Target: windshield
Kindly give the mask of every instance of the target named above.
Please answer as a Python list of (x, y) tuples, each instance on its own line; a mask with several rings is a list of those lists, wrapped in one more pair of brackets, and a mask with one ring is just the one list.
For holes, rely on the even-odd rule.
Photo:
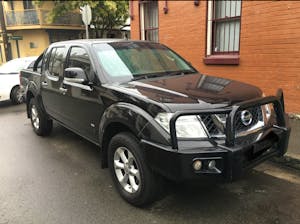
[(26, 67), (30, 62), (34, 60), (35, 59), (13, 59), (4, 64), (0, 66), (0, 73), (17, 73), (22, 69)]
[(107, 74), (113, 79), (128, 78), (132, 79), (147, 78), (168, 75), (174, 75), (181, 74), (194, 73), (197, 71), (192, 67), (178, 55), (163, 45), (155, 43), (135, 42), (112, 42), (114, 43), (100, 44), (95, 44), (94, 46), (99, 60)]

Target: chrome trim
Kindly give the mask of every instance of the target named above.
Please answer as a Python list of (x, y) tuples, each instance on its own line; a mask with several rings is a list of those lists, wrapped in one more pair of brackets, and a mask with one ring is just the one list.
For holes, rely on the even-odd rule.
[(71, 83), (76, 83), (80, 84), (84, 82), (85, 80), (81, 78), (72, 78), (64, 77), (64, 80)]
[[(220, 114), (212, 114), (211, 117), (214, 123), (218, 129), (219, 132), (225, 132), (226, 119), (223, 121), (219, 115)], [(227, 119), (227, 116), (226, 117)]]
[(93, 90), (90, 86), (81, 84), (80, 83), (76, 83), (70, 82), (66, 80), (63, 80), (63, 84), (64, 84), (80, 88), (88, 91), (92, 91)]
[(265, 121), (258, 121), (256, 124), (249, 129), (245, 131), (243, 131), (236, 133), (236, 137), (240, 137), (244, 136), (257, 132), (261, 130), (265, 127), (264, 122)]
[[(260, 106), (263, 117), (263, 119), (258, 121), (257, 123), (248, 129), (244, 131), (240, 131), (235, 133), (235, 137), (241, 137), (261, 131), (264, 127), (265, 127), (267, 123), (266, 124), (265, 112), (263, 108), (264, 105)], [(225, 137), (225, 133), (219, 134), (211, 135), (208, 131), (203, 121), (201, 119), (201, 122), (204, 128), (204, 130), (208, 132), (208, 136), (215, 138), (224, 139)], [(215, 118), (215, 121), (213, 118), (213, 121), (217, 127), (218, 128), (219, 128), (216, 123), (216, 120), (225, 126), (226, 125), (218, 115), (219, 114), (213, 114), (209, 116), (213, 116), (211, 117)], [(218, 129), (219, 133), (220, 132), (222, 131)]]
[(202, 127), (208, 138), (212, 137), (211, 136), (209, 132), (206, 127), (206, 126), (199, 115), (197, 115), (197, 119), (199, 120), (200, 124)]
[(48, 85), (47, 81), (43, 81), (42, 83), (41, 81), (42, 86), (47, 87), (45, 86), (49, 86)]
[(241, 118), (240, 118), (242, 123), (246, 126), (248, 126), (252, 123), (253, 119), (253, 117), (252, 113), (248, 110), (245, 110), (241, 111)]
[(46, 76), (49, 80), (57, 82), (58, 80), (59, 82), (59, 76), (54, 76), (50, 74), (47, 74), (46, 72)]
[(59, 90), (64, 96), (66, 94), (68, 90), (62, 87), (60, 87)]
[[(272, 116), (273, 106), (272, 104), (266, 104), (261, 106), (262, 110), (263, 119), (265, 123), (265, 125), (267, 125), (269, 121), (271, 116)], [(269, 113), (269, 118), (267, 114), (267, 113)], [(269, 112), (266, 111), (269, 110)], [(268, 110), (267, 108), (268, 106)]]

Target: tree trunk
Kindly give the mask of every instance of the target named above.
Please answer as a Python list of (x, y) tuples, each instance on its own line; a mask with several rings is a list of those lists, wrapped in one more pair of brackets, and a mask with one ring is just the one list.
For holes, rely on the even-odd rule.
[(100, 29), (100, 38), (103, 38), (104, 34), (104, 29)]

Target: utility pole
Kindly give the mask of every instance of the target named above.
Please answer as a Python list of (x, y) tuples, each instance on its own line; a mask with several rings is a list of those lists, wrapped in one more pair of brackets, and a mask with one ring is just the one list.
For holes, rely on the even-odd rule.
[(4, 48), (5, 59), (7, 62), (8, 58), (8, 38), (7, 34), (5, 21), (4, 16), (3, 4), (2, 3), (3, 1), (1, 0), (0, 5), (0, 20), (1, 28), (1, 32)]

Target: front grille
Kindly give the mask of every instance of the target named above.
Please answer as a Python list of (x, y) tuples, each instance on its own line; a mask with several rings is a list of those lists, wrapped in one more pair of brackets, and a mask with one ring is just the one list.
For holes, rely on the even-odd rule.
[(208, 132), (211, 136), (214, 136), (221, 133), (218, 132), (220, 132), (218, 128), (214, 122), (212, 118), (212, 115), (201, 115), (200, 117)]
[[(226, 121), (228, 115), (226, 114), (213, 114), (211, 115), (200, 115), (200, 117), (207, 131), (210, 135), (212, 137), (225, 137), (225, 133)], [(235, 127), (235, 131), (237, 135), (243, 132), (246, 132), (259, 124), (263, 126), (263, 117), (262, 108), (261, 106), (258, 106), (254, 107), (245, 109), (250, 112), (252, 116), (252, 120), (249, 124), (245, 125), (242, 121), (241, 117), (242, 115), (242, 111), (238, 111), (234, 122)]]
[(263, 119), (262, 110), (260, 106), (255, 107), (246, 109), (252, 114), (252, 122), (248, 125), (243, 124), (241, 119), (241, 115), (242, 111), (237, 112), (237, 115), (235, 121), (235, 128), (236, 132), (246, 131), (247, 130), (253, 126), (259, 122), (257, 121), (263, 121)]

